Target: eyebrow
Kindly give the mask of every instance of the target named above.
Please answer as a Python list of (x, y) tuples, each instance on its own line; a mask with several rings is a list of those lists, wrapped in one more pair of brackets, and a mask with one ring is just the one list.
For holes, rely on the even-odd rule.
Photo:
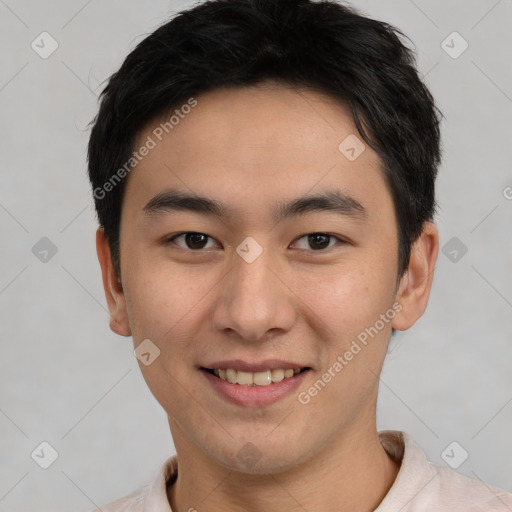
[[(339, 215), (351, 217), (362, 220), (367, 219), (367, 211), (361, 203), (351, 196), (340, 191), (334, 190), (312, 195), (303, 196), (290, 201), (276, 204), (272, 211), (272, 218), (275, 223), (280, 222), (287, 218), (312, 212), (334, 212)], [(143, 210), (148, 217), (154, 217), (177, 211), (188, 211), (200, 214), (222, 218), (236, 218), (237, 214), (236, 210), (216, 200), (204, 196), (192, 195), (176, 190), (169, 190), (156, 195), (144, 206)]]

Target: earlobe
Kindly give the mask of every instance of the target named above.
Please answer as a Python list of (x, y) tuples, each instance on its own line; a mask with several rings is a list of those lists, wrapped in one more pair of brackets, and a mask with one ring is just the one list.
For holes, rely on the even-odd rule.
[(102, 280), (105, 294), (110, 314), (110, 327), (113, 332), (122, 336), (130, 336), (131, 332), (126, 309), (125, 297), (121, 282), (114, 269), (112, 262), (110, 248), (106, 237), (103, 228), (98, 228), (96, 235), (96, 244), (97, 254), (102, 273)]
[(401, 305), (402, 309), (395, 317), (392, 323), (392, 327), (397, 330), (407, 330), (421, 317), (426, 309), (432, 285), (435, 265), (437, 259), (439, 247), (439, 237), (437, 227), (431, 222), (425, 222), (421, 235), (411, 248), (411, 254), (408, 268), (401, 280), (397, 294), (396, 301)]

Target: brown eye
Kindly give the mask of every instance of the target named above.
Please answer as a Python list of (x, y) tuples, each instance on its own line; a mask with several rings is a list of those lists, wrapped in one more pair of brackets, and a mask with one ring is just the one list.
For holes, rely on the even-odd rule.
[(193, 250), (199, 250), (204, 249), (207, 242), (211, 237), (202, 233), (194, 232), (190, 232), (186, 233), (179, 233), (168, 240), (173, 242), (178, 239), (184, 237), (185, 242), (185, 246), (178, 244), (177, 245), (183, 248)]
[(327, 248), (332, 247), (333, 244), (329, 245), (331, 241), (337, 240), (342, 243), (344, 241), (334, 236), (323, 233), (314, 233), (305, 235), (297, 240), (307, 239), (306, 247), (300, 247), (298, 248), (309, 250), (320, 251)]
[(329, 242), (331, 237), (329, 235), (321, 234), (310, 234), (312, 235), (308, 235), (308, 242), (313, 249), (315, 250), (319, 249), (323, 249), (329, 246)]

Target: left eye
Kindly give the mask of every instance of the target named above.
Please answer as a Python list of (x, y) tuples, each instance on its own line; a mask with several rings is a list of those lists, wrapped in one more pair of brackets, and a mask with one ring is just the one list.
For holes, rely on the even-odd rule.
[(298, 239), (299, 240), (307, 238), (307, 243), (316, 251), (328, 248), (330, 247), (329, 240), (333, 241), (336, 240), (340, 242), (344, 241), (335, 236), (323, 233), (313, 233), (305, 235)]
[[(205, 234), (196, 232), (189, 232), (185, 233), (181, 233), (172, 237), (167, 241), (172, 242), (178, 239), (184, 237), (186, 249), (191, 249), (197, 252), (201, 249), (209, 248), (205, 245), (208, 239), (214, 240), (213, 238)], [(324, 233), (313, 233), (311, 234), (304, 235), (297, 240), (307, 239), (306, 244), (315, 251), (323, 250), (332, 246), (328, 243), (331, 241), (337, 241), (344, 244), (344, 241), (337, 237)], [(301, 249), (308, 249), (308, 247), (298, 247)], [(180, 247), (184, 247), (178, 244)]]

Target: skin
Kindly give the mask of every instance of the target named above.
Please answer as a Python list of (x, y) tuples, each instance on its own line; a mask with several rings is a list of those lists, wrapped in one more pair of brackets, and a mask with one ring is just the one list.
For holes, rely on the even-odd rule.
[[(437, 228), (428, 222), (413, 247), (407, 273), (398, 280), (398, 234), (393, 202), (376, 154), (369, 147), (352, 163), (337, 149), (342, 140), (358, 132), (346, 107), (322, 94), (267, 82), (256, 87), (214, 91), (197, 97), (198, 106), (142, 160), (128, 178), (123, 201), (120, 239), (121, 277), (119, 284), (111, 263), (109, 247), (101, 228), (97, 233), (97, 248), (113, 331), (123, 336), (132, 336), (136, 347), (147, 337), (160, 349), (160, 356), (149, 366), (138, 363), (148, 386), (167, 414), (179, 462), (179, 475), (175, 484), (168, 487), (168, 498), (173, 511), (265, 511), (272, 510), (373, 511), (387, 493), (400, 469), (379, 444), (376, 424), (378, 381), (392, 329), (407, 330), (420, 318), (427, 306), (439, 244)], [(252, 361), (275, 358), (297, 362), (312, 368), (298, 390), (265, 407), (243, 407), (222, 399), (197, 368), (207, 362), (237, 358)], [(366, 210), (366, 217), (341, 216), (331, 212), (312, 212), (274, 223), (269, 215), (275, 203), (326, 190), (340, 190), (358, 200)], [(223, 219), (185, 211), (149, 216), (142, 210), (152, 197), (171, 188), (210, 197), (230, 206), (236, 215)], [(397, 302), (402, 310), (305, 406), (296, 397), (319, 379), (365, 328), (370, 327)], [(249, 265), (235, 250), (248, 235), (254, 238), (264, 251)], [(252, 467), (236, 456), (248, 441), (257, 447), (260, 458)], [(181, 237), (172, 242), (167, 239), (182, 232), (202, 233), (209, 236), (195, 246)], [(331, 235), (319, 249), (308, 244), (308, 233), (327, 233)], [(136, 148), (146, 140), (160, 120), (141, 132)]]

